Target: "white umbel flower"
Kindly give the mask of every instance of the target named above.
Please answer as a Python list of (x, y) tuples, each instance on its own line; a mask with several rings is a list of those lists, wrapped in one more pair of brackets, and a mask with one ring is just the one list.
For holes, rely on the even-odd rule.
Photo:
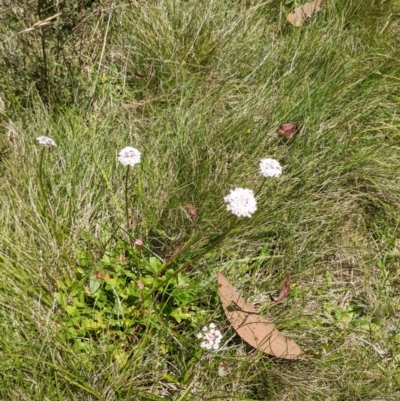
[(238, 217), (250, 217), (257, 210), (256, 201), (253, 191), (249, 189), (237, 188), (229, 193), (224, 199), (227, 204), (227, 210)]
[(131, 147), (126, 147), (119, 152), (118, 157), (118, 161), (122, 164), (126, 166), (134, 166), (134, 165), (139, 163), (141, 159), (141, 155), (140, 151), (135, 148)]
[(204, 340), (200, 343), (200, 347), (205, 349), (212, 350), (218, 350), (220, 346), (220, 343), (222, 339), (222, 335), (220, 331), (216, 329), (216, 325), (214, 323), (210, 323), (208, 327), (207, 326), (203, 327), (202, 332), (201, 332), (197, 334), (197, 338)]
[(279, 177), (282, 173), (282, 167), (278, 161), (274, 159), (270, 158), (263, 158), (265, 159), (261, 159), (259, 166), (261, 174), (265, 177), (269, 178), (270, 177)]
[(45, 136), (41, 136), (36, 138), (39, 143), (40, 144), (47, 147), (57, 147), (56, 143), (55, 142), (52, 138)]

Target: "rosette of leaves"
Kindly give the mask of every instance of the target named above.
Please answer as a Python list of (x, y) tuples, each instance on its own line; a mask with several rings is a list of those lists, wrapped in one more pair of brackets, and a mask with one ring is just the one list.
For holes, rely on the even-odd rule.
[[(187, 276), (180, 274), (168, 281), (175, 271), (171, 269), (164, 270), (165, 263), (155, 255), (145, 250), (137, 250), (124, 243), (120, 243), (111, 251), (106, 251), (98, 261), (94, 262), (86, 252), (79, 252), (80, 267), (76, 270), (76, 278), (57, 282), (57, 290), (55, 297), (62, 312), (62, 335), (69, 341), (74, 343), (77, 348), (86, 349), (96, 342), (123, 340), (127, 343), (137, 343), (144, 331), (155, 331), (159, 322), (172, 328), (184, 324), (195, 324), (198, 311), (195, 300), (201, 299), (201, 287)], [(140, 302), (151, 294), (145, 301)], [(158, 288), (164, 281), (164, 285)]]

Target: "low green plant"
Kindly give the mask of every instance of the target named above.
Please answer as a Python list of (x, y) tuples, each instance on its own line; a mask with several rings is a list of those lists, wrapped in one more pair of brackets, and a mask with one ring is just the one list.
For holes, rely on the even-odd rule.
[(200, 298), (202, 289), (182, 273), (175, 275), (173, 269), (162, 270), (166, 263), (143, 246), (132, 247), (120, 239), (112, 250), (106, 250), (99, 261), (93, 261), (85, 251), (78, 252), (79, 266), (76, 270), (76, 277), (57, 282), (56, 300), (68, 317), (66, 325), (61, 328), (62, 335), (79, 349), (86, 350), (93, 347), (93, 342), (98, 342), (122, 340), (124, 342), (137, 342), (145, 332), (154, 335), (158, 322), (171, 327), (181, 324), (196, 324), (199, 319), (199, 306), (193, 302)]
[[(198, 325), (199, 319), (206, 311), (201, 308), (201, 296), (202, 286), (190, 279), (189, 271), (191, 266), (198, 262), (225, 239), (240, 217), (251, 217), (258, 207), (253, 190), (241, 188), (233, 189), (224, 199), (228, 209), (234, 216), (223, 217), (221, 223), (200, 234), (188, 239), (168, 260), (164, 260), (143, 244), (141, 239), (134, 240), (135, 227), (131, 227), (131, 220), (129, 210), (129, 188), (130, 168), (141, 162), (141, 153), (135, 148), (127, 147), (120, 151), (118, 159), (122, 165), (127, 166), (125, 182), (125, 210), (127, 239), (120, 238), (108, 242), (100, 258), (96, 261), (84, 248), (77, 253), (77, 266), (73, 272), (73, 276), (57, 282), (56, 300), (68, 317), (62, 316), (60, 333), (62, 337), (73, 344), (77, 350), (90, 351), (97, 344), (123, 344), (136, 343), (141, 340), (143, 334), (155, 336), (159, 324), (169, 327), (183, 324)], [(267, 158), (260, 161), (260, 174), (266, 179), (281, 176), (282, 168), (278, 161)], [(43, 185), (42, 167), (44, 154), (43, 148), (39, 165), (39, 181), (55, 235), (57, 235), (57, 223)], [(45, 146), (56, 146), (52, 138), (42, 137), (38, 142)], [(189, 208), (192, 223), (198, 213), (192, 204)], [(216, 229), (224, 225), (219, 234), (215, 235)], [(121, 354), (121, 347), (116, 346), (117, 354)]]
[[(38, 18), (36, 2), (7, 1), (0, 34), (2, 39), (1, 60), (3, 108), (0, 112), (0, 145), (4, 150), (0, 163), (0, 313), (1, 337), (0, 400), (154, 400), (195, 401), (215, 399), (280, 400), (398, 400), (400, 393), (398, 315), (400, 165), (398, 155), (399, 122), (398, 63), (399, 2), (394, 0), (366, 1), (333, 0), (324, 3), (323, 11), (299, 28), (287, 25), (286, 17), (301, 1), (223, 2), (107, 2), (61, 2)], [(229, 328), (214, 293), (214, 269), (222, 271), (237, 288), (238, 292), (314, 358), (291, 363), (250, 352)], [(113, 291), (103, 278), (95, 293), (85, 293), (91, 278), (107, 273), (114, 279), (121, 255), (127, 257), (123, 269), (129, 265), (129, 280), (137, 286), (145, 276), (155, 279), (143, 266), (153, 257), (164, 266), (155, 285), (146, 285), (135, 301), (131, 328), (110, 327), (111, 312), (103, 313), (104, 328), (76, 333), (78, 327), (71, 322), (78, 312), (95, 316), (94, 300), (103, 296), (117, 313), (120, 301), (127, 308), (128, 300), (114, 294), (126, 290), (122, 283)], [(223, 209), (221, 195), (236, 185), (252, 188), (264, 201), (252, 219), (242, 219), (219, 246), (195, 261), (225, 231), (231, 217)], [(125, 222), (124, 189), (125, 170), (116, 164), (115, 149), (134, 143), (144, 152), (142, 167), (130, 169), (128, 201), (129, 222)], [(62, 242), (57, 242), (45, 202), (35, 179), (41, 152), (33, 146), (34, 138), (49, 132), (60, 147), (44, 153), (43, 183)], [(261, 182), (254, 176), (255, 164), (263, 155), (274, 155), (284, 166), (285, 177), (258, 191)], [(178, 286), (184, 293), (192, 286), (198, 295), (182, 311), (192, 315), (180, 322), (160, 310), (162, 297), (175, 309), (181, 304), (168, 295)], [(222, 349), (217, 353), (200, 350), (199, 330), (212, 320), (223, 334)], [(265, 298), (279, 288), (287, 270), (294, 283), (287, 301), (269, 308)], [(299, 126), (298, 138), (288, 141), (275, 135), (281, 123), (293, 123)], [(72, 316), (54, 298), (55, 291), (70, 305), (84, 299)], [(48, 80), (46, 82), (41, 43), (45, 35)], [(37, 29), (28, 29), (59, 12), (63, 14)], [(185, 207), (189, 202), (199, 210), (194, 222)], [(143, 259), (139, 276), (135, 252)], [(141, 248), (132, 245), (138, 237), (144, 241)], [(179, 276), (185, 278), (187, 285), (177, 285)], [(112, 264), (103, 267), (106, 256)], [(176, 278), (165, 274), (172, 269)]]

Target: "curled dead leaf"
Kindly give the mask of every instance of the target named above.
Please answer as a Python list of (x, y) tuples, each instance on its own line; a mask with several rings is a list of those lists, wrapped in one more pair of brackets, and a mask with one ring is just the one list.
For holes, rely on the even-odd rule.
[(148, 78), (148, 79), (152, 77), (155, 73), (155, 69), (151, 69), (149, 73), (147, 74), (142, 74), (135, 72), (133, 73), (136, 77), (141, 78)]
[(226, 315), (229, 321), (239, 336), (251, 346), (265, 353), (279, 358), (290, 359), (297, 359), (301, 358), (303, 354), (299, 346), (292, 340), (288, 339), (280, 333), (274, 324), (269, 322), (258, 314), (253, 305), (247, 302), (239, 296), (235, 289), (224, 276), (221, 272), (217, 271), (218, 287), (221, 302)]
[(96, 278), (99, 279), (103, 279), (104, 277), (102, 272), (98, 271), (96, 271), (95, 274)]
[(288, 140), (293, 140), (296, 135), (298, 131), (298, 126), (294, 124), (290, 123), (285, 123), (280, 126), (278, 131), (278, 135), (283, 137)]
[(322, 8), (322, 4), (323, 0), (314, 0), (302, 6), (296, 8), (293, 12), (288, 14), (287, 19), (291, 24), (297, 27), (302, 25), (305, 20), (309, 18), (315, 13), (319, 12)]
[(121, 264), (126, 264), (127, 262), (127, 258), (124, 254), (120, 254), (118, 258)]
[(194, 221), (198, 213), (196, 208), (193, 204), (189, 203), (185, 205), (187, 210), (188, 210), (189, 215), (191, 220)]
[(290, 290), (290, 275), (287, 271), (286, 276), (286, 278), (283, 285), (282, 289), (280, 292), (279, 296), (276, 298), (274, 298), (270, 293), (269, 295), (271, 302), (277, 303), (282, 301), (288, 297)]

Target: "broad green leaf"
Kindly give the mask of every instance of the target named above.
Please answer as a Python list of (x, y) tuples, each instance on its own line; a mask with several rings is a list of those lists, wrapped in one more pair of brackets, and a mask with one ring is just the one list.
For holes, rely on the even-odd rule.
[(150, 267), (153, 273), (157, 273), (161, 270), (163, 265), (160, 261), (160, 260), (154, 257), (150, 257), (149, 260)]
[(74, 315), (76, 311), (76, 307), (73, 305), (67, 305), (65, 308), (66, 312), (70, 315)]
[(102, 280), (98, 279), (95, 274), (96, 273), (91, 273), (90, 276), (89, 283), (89, 287), (91, 294), (95, 293), (100, 287), (102, 284)]
[(112, 277), (107, 274), (106, 274), (103, 279), (108, 284), (113, 287), (117, 287), (118, 281), (118, 276), (116, 275)]
[(191, 313), (187, 313), (183, 312), (182, 311), (180, 307), (175, 309), (170, 313), (171, 318), (172, 317), (176, 319), (175, 320), (179, 323), (183, 320), (191, 317)]
[(106, 265), (111, 265), (111, 259), (109, 254), (107, 253), (105, 253), (102, 258), (101, 261)]
[(153, 283), (154, 279), (153, 277), (145, 277), (142, 279), (142, 283), (145, 285), (151, 285)]
[(95, 330), (100, 328), (104, 328), (105, 326), (100, 318), (96, 320), (85, 320), (84, 323), (84, 327), (88, 330)]
[(67, 301), (67, 296), (65, 294), (61, 293), (55, 293), (54, 295), (57, 302), (64, 308), (66, 307)]

